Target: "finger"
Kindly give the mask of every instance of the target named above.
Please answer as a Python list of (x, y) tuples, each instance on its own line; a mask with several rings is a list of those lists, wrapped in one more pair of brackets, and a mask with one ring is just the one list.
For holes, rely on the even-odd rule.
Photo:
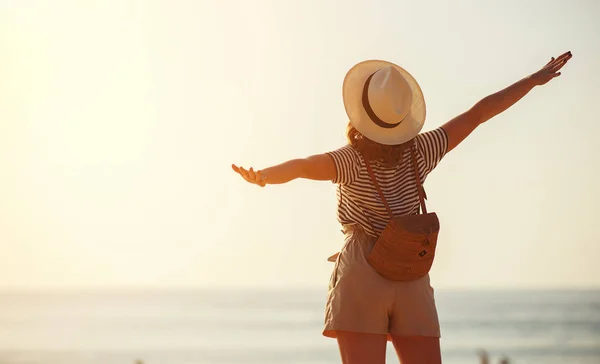
[(553, 67), (557, 65), (562, 65), (571, 58), (572, 58), (572, 54), (569, 52), (568, 52), (561, 55), (557, 58), (551, 63)]
[(241, 168), (243, 172), (243, 175), (246, 180), (247, 181), (254, 184), (259, 184), (259, 182), (257, 179), (256, 173), (253, 169), (252, 166), (247, 172), (245, 169)]
[(552, 78), (554, 78), (559, 77), (561, 74), (561, 72), (559, 72), (554, 74), (553, 73)]
[(565, 62), (569, 60), (572, 56), (572, 55), (570, 51), (561, 55), (557, 58), (548, 63), (544, 68), (551, 69), (559, 65), (564, 65)]
[(263, 175), (259, 170), (257, 173), (259, 182), (258, 182), (263, 188), (267, 183), (267, 176)]
[(249, 176), (248, 171), (247, 171), (242, 167), (238, 168), (240, 169), (240, 173), (244, 179), (249, 180)]
[(568, 59), (563, 59), (563, 60), (552, 66), (548, 69), (552, 72), (556, 72), (566, 65)]
[(571, 52), (568, 52), (562, 55), (557, 59), (557, 63), (566, 62), (572, 58), (572, 56)]
[(232, 166), (232, 167), (234, 170), (236, 172), (242, 177), (245, 179), (247, 179), (245, 175), (246, 172), (245, 171), (243, 168), (244, 167), (240, 167), (233, 165)]
[(261, 183), (265, 183), (267, 178), (262, 173), (258, 172), (257, 173), (257, 180)]
[(572, 56), (571, 52), (569, 51), (566, 52), (560, 55), (557, 59), (559, 59), (559, 60), (563, 58), (570, 57)]
[(556, 63), (560, 62), (564, 59), (572, 56), (570, 52), (567, 52), (560, 55), (556, 58), (555, 58), (554, 62)]
[(257, 183), (261, 183), (262, 181), (262, 177), (260, 171), (256, 171), (255, 174), (255, 180)]
[(547, 66), (551, 64), (555, 59), (554, 57), (551, 57), (551, 60), (544, 66)]

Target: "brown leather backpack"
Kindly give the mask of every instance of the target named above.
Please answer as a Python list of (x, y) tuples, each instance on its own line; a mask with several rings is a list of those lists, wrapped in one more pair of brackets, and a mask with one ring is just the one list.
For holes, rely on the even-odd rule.
[(364, 159), (370, 177), (390, 217), (389, 221), (377, 240), (367, 258), (370, 265), (381, 275), (391, 280), (402, 281), (416, 280), (426, 275), (430, 270), (434, 260), (438, 234), (440, 227), (436, 213), (428, 213), (425, 204), (425, 194), (421, 183), (414, 149), (416, 145), (410, 148), (411, 158), (420, 201), (420, 213), (416, 215), (394, 216), (385, 198), (368, 161)]

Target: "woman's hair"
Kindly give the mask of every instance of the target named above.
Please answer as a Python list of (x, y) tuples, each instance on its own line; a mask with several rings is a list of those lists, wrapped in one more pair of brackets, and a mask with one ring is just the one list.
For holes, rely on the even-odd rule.
[(412, 139), (402, 144), (396, 145), (386, 145), (378, 143), (367, 138), (352, 126), (351, 123), (348, 123), (346, 131), (347, 138), (349, 143), (362, 154), (363, 157), (369, 161), (378, 161), (382, 163), (386, 166), (395, 166), (401, 164), (403, 160), (404, 151), (408, 149), (412, 145), (413, 141)]

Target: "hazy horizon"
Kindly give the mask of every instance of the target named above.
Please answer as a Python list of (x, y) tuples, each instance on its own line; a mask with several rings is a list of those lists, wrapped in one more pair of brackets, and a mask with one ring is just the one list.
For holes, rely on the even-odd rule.
[(261, 168), (290, 159), (333, 150), (345, 144), (346, 117), (341, 98), (342, 79), (349, 68), (364, 59), (386, 59), (404, 66), (419, 82), (425, 95), (428, 117), (423, 131), (435, 129), (482, 98), (541, 68), (552, 57), (571, 50), (574, 56), (559, 78), (533, 91), (509, 111), (481, 126), (465, 143), (447, 155), (426, 182), (429, 209), (438, 213), (441, 223), (437, 256), (430, 276), (435, 289), (559, 289), (600, 288), (600, 229), (595, 221), (600, 202), (600, 177), (597, 146), (600, 126), (595, 108), (600, 82), (599, 2), (581, 0), (568, 3), (512, 0), (485, 3), (475, 0), (420, 2), (372, 1), (275, 1), (101, 1), (0, 1), (0, 243), (0, 289), (139, 289), (229, 287), (326, 287), (333, 265), (325, 259), (340, 248), (343, 238), (336, 217), (335, 186), (328, 182), (299, 181), (262, 189), (245, 183), (229, 169), (231, 164)]

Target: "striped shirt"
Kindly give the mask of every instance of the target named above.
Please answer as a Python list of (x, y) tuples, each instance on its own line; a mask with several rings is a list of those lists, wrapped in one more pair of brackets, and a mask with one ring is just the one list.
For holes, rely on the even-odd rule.
[[(338, 221), (343, 225), (360, 224), (370, 236), (376, 237), (382, 232), (389, 220), (389, 215), (370, 178), (362, 156), (352, 145), (347, 145), (339, 149), (328, 153), (333, 159), (336, 170), (336, 177), (332, 182), (337, 184), (337, 198), (338, 202), (337, 215)], [(402, 159), (403, 163), (394, 167), (386, 167), (375, 161), (370, 162), (371, 166), (386, 200), (395, 216), (414, 214), (419, 212), (419, 200), (417, 187), (409, 149), (405, 149)], [(447, 135), (441, 127), (434, 130), (419, 134), (415, 139), (417, 143), (417, 150), (415, 154), (422, 183), (430, 173), (437, 166), (447, 151), (448, 141)]]

